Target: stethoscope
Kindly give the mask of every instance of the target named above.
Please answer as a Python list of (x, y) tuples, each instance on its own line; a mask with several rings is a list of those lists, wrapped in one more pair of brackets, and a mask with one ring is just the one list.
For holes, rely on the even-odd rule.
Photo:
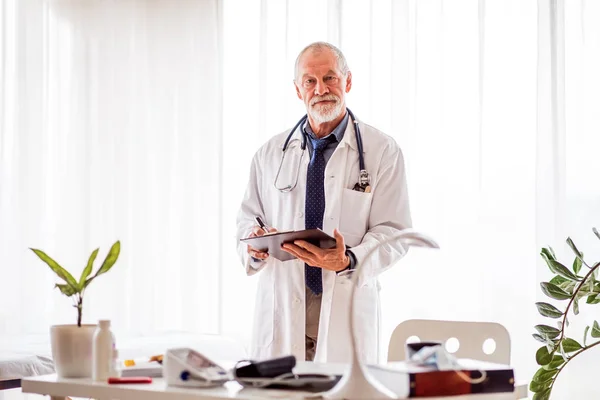
[[(293, 184), (289, 184), (281, 187), (277, 185), (281, 169), (283, 165), (286, 153), (288, 149), (288, 145), (295, 131), (307, 121), (308, 116), (304, 115), (298, 122), (291, 131), (283, 145), (281, 162), (275, 178), (274, 184), (275, 188), (281, 192), (290, 192), (296, 187), (303, 158), (307, 143), (307, 134), (302, 131), (302, 142), (301, 146), (302, 152), (297, 168), (295, 180)], [(358, 122), (351, 110), (347, 108), (347, 110), (354, 126), (355, 133), (359, 156), (359, 178), (353, 189), (362, 192), (370, 192), (370, 178), (368, 173), (365, 168), (363, 152), (363, 144)]]

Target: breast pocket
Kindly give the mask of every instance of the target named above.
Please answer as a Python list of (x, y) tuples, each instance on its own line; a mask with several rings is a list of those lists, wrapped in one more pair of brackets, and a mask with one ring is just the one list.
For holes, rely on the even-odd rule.
[(372, 193), (366, 193), (344, 188), (342, 198), (340, 220), (340, 230), (344, 237), (347, 245), (352, 246), (359, 245), (368, 228), (368, 222), (372, 198)]

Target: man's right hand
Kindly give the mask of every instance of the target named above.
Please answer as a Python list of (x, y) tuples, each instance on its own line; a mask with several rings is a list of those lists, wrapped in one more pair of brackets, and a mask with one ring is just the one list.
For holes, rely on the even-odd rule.
[[(262, 260), (266, 260), (269, 256), (268, 252), (263, 252), (255, 249), (248, 245), (247, 248), (248, 254), (252, 257)], [(277, 229), (273, 228), (268, 228), (269, 232), (265, 232), (260, 226), (254, 226), (253, 230), (249, 236), (250, 237), (264, 236), (264, 234), (277, 232)]]

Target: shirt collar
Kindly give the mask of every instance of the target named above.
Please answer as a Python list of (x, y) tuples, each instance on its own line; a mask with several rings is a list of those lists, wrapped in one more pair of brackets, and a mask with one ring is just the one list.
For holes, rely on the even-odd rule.
[[(349, 116), (347, 110), (344, 117), (342, 120), (327, 137), (334, 135), (338, 143), (341, 142), (347, 127)], [(307, 120), (302, 129), (310, 138), (317, 139), (317, 137), (310, 126)]]

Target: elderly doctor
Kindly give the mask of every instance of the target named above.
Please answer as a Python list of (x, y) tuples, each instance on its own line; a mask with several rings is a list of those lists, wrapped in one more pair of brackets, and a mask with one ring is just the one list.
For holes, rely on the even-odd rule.
[[(307, 115), (298, 126), (273, 137), (260, 148), (253, 157), (248, 184), (237, 219), (237, 239), (266, 234), (256, 222), (255, 217), (260, 217), (270, 232), (319, 228), (336, 238), (337, 246), (332, 249), (321, 249), (303, 241), (283, 245), (285, 250), (296, 257), (284, 263), (239, 241), (238, 251), (248, 275), (260, 274), (257, 292), (251, 353), (254, 359), (264, 359), (293, 354), (297, 359), (334, 362), (347, 360), (350, 355), (349, 347), (348, 314), (350, 285), (347, 276), (373, 246), (411, 225), (403, 155), (394, 139), (357, 119), (346, 106), (345, 95), (352, 88), (352, 76), (344, 56), (339, 49), (329, 43), (317, 42), (305, 47), (297, 57), (294, 83), (297, 95), (305, 104)], [(398, 261), (405, 253), (401, 245), (384, 245), (361, 266), (361, 279), (356, 294), (357, 305), (359, 353), (363, 360), (370, 363), (378, 363), (379, 347), (379, 285), (377, 276)], [(360, 147), (367, 176), (361, 173)], [(284, 157), (283, 149), (289, 135)]]

